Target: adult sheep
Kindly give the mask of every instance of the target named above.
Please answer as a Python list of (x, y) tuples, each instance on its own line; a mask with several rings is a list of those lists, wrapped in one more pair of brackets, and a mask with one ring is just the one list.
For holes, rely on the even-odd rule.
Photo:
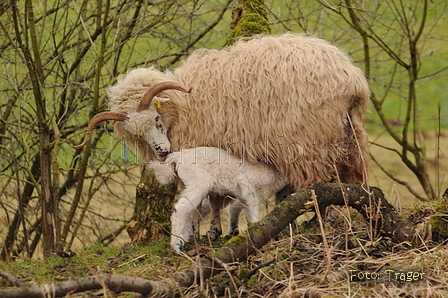
[[(368, 139), (362, 124), (370, 94), (368, 84), (361, 70), (353, 65), (348, 57), (336, 47), (321, 39), (289, 33), (278, 36), (258, 36), (236, 42), (233, 46), (220, 50), (197, 50), (186, 59), (181, 66), (173, 71), (161, 72), (151, 67), (132, 70), (126, 76), (119, 78), (117, 84), (109, 88), (110, 110), (115, 113), (113, 117), (106, 115), (92, 124), (91, 129), (100, 121), (114, 118), (116, 133), (128, 142), (137, 146), (144, 160), (153, 160), (154, 154), (142, 132), (156, 126), (162, 133), (166, 133), (174, 151), (197, 146), (221, 147), (233, 155), (254, 163), (264, 163), (273, 165), (286, 176), (296, 190), (320, 181), (341, 181), (347, 183), (364, 183), (368, 157), (367, 151)], [(165, 102), (148, 99), (148, 94), (144, 95), (154, 85), (168, 81), (176, 84), (148, 92)], [(163, 124), (157, 124), (154, 118), (145, 116), (148, 111), (156, 113)], [(188, 93), (180, 86), (193, 89)], [(184, 92), (169, 89), (175, 88)]]

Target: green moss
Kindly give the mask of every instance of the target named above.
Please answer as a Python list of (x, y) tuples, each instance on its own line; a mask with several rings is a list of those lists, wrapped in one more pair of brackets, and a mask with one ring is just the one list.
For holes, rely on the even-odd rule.
[(234, 8), (233, 12), (232, 31), (227, 41), (226, 45), (228, 46), (234, 43), (238, 38), (243, 37), (248, 37), (259, 34), (266, 33), (271, 33), (271, 28), (267, 16), (267, 11), (263, 1), (258, 1), (254, 0), (250, 1), (246, 1), (240, 0), (238, 5)]
[(248, 274), (249, 270), (246, 268), (241, 268), (238, 274), (238, 278), (243, 281), (246, 286), (247, 286), (248, 280), (249, 282)]
[(247, 241), (247, 237), (245, 235), (241, 234), (240, 235), (233, 237), (224, 244), (225, 247), (234, 246), (232, 245), (237, 245), (244, 241), (245, 242)]
[(267, 20), (267, 10), (263, 0), (240, 0), (239, 3), (244, 6), (245, 10), (246, 8), (248, 12), (255, 12), (259, 15), (266, 20)]
[(448, 238), (448, 197), (444, 197), (435, 202), (434, 209), (436, 212), (436, 214), (432, 215), (429, 221), (430, 226), (433, 240), (438, 241), (442, 241)]
[(246, 13), (241, 19), (240, 23), (231, 34), (229, 39), (232, 39), (234, 42), (237, 38), (244, 37), (249, 37), (253, 35), (265, 33), (269, 32), (269, 26), (268, 22), (264, 19), (259, 17), (256, 13)]

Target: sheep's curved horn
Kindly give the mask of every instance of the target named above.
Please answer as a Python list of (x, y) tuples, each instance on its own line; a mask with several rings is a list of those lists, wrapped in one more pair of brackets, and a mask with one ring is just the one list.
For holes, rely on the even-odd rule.
[(141, 100), (139, 105), (137, 111), (140, 112), (149, 108), (150, 105), (153, 98), (161, 92), (167, 90), (171, 90), (169, 89), (181, 91), (186, 93), (190, 93), (192, 89), (191, 88), (188, 90), (178, 83), (173, 81), (167, 81), (155, 85), (148, 90), (143, 96), (142, 100)]
[(83, 148), (90, 138), (93, 132), (97, 125), (106, 120), (110, 120), (123, 121), (127, 119), (127, 114), (123, 113), (111, 112), (104, 112), (96, 114), (91, 120), (90, 120), (86, 134), (82, 143), (73, 147), (73, 148), (78, 149)]

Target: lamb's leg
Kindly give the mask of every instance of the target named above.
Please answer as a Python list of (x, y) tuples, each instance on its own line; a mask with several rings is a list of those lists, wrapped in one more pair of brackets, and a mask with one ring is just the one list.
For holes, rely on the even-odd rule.
[(275, 197), (275, 201), (276, 205), (280, 204), (283, 200), (285, 200), (288, 196), (294, 192), (294, 187), (289, 184), (282, 189), (278, 192), (276, 193)]
[(192, 220), (192, 226), (190, 236), (187, 240), (188, 241), (189, 241), (193, 238), (199, 239), (200, 235), (200, 222), (202, 219), (200, 210), (202, 209), (202, 204), (200, 204), (197, 209), (193, 210), (191, 218)]
[(211, 213), (211, 205), (209, 196), (206, 196), (202, 201), (200, 209), (200, 212), (198, 212), (198, 216), (197, 221), (194, 222), (198, 224), (197, 231), (197, 235), (199, 238), (200, 226), (200, 221), (202, 221), (207, 215)]
[(260, 220), (259, 211), (260, 200), (256, 194), (251, 193), (246, 195), (245, 195), (242, 201), (242, 204), (244, 204), (246, 208), (245, 210), (246, 212), (246, 217), (248, 224), (256, 222)]
[(180, 197), (174, 208), (174, 211), (172, 217), (172, 227), (171, 246), (176, 252), (180, 252), (184, 250), (184, 245), (189, 239), (193, 232), (192, 219), (193, 221), (193, 212), (198, 212), (203, 198), (204, 198), (208, 191), (207, 189), (202, 189), (195, 187), (190, 188), (192, 189), (186, 189), (180, 193)]
[(241, 211), (245, 208), (245, 205), (243, 204), (238, 200), (235, 200), (235, 199), (230, 202), (229, 207), (229, 221), (228, 225), (229, 229), (229, 235), (231, 236), (235, 236), (239, 234), (239, 219)]
[(210, 240), (216, 240), (222, 233), (222, 228), (221, 224), (220, 211), (222, 208), (224, 203), (223, 200), (226, 200), (225, 196), (214, 193), (210, 193), (209, 195), (209, 199), (211, 210), (211, 221), (210, 228), (207, 232), (207, 235)]

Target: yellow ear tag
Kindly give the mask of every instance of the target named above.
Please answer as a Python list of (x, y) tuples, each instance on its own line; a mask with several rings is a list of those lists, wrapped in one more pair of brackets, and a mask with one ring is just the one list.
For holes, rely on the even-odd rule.
[(116, 121), (114, 120), (111, 121), (112, 125), (114, 125)]
[(157, 100), (156, 103), (157, 109), (161, 109), (162, 108), (160, 100)]

